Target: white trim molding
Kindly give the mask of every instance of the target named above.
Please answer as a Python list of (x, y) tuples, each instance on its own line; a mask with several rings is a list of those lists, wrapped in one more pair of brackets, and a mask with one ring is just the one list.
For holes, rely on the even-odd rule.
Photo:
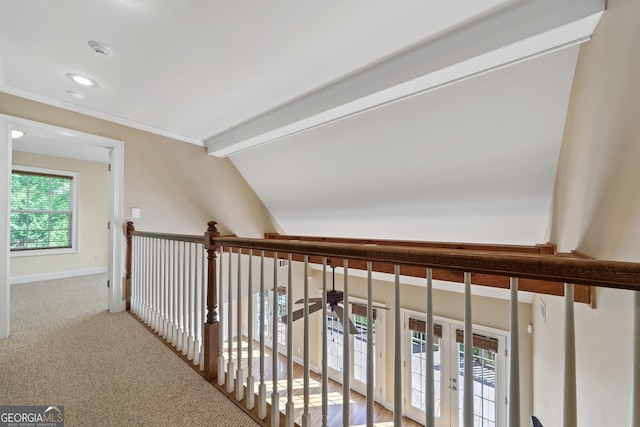
[(65, 271), (21, 276), (11, 277), (10, 282), (11, 285), (22, 284), (26, 283), (60, 279), (93, 275), (104, 274), (108, 271), (107, 267), (100, 267), (96, 268)]
[(589, 40), (605, 8), (604, 0), (514, 0), (491, 14), (418, 45), (325, 86), (307, 95), (284, 104), (210, 138), (205, 141), (208, 153), (218, 157), (227, 157), (252, 148), (288, 137), (311, 129), (400, 101), (501, 68)]

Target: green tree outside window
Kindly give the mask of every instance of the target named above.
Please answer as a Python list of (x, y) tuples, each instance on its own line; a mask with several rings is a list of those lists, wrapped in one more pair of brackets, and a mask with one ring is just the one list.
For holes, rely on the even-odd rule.
[(72, 177), (42, 174), (19, 171), (12, 171), (11, 196), (10, 241), (10, 250), (20, 250), (62, 248), (72, 248)]

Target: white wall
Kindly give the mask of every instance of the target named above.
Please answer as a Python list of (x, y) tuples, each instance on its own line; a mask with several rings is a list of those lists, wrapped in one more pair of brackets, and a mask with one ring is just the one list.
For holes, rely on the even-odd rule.
[[(636, 0), (610, 0), (606, 11), (591, 41), (582, 46), (574, 81), (557, 176), (549, 229), (550, 239), (563, 251), (578, 249), (599, 259), (640, 262), (640, 121), (640, 86), (638, 80), (640, 65), (640, 3)], [(595, 310), (576, 304), (577, 397), (578, 425), (585, 427), (629, 425), (631, 401), (631, 344), (632, 294), (628, 291), (598, 289)], [(559, 425), (562, 416), (563, 330), (563, 308), (561, 298), (541, 296), (547, 305), (547, 322), (543, 323), (539, 314), (534, 315), (534, 411), (544, 425)], [(540, 296), (534, 302), (534, 312), (538, 311)]]
[[(13, 164), (68, 171), (78, 173), (78, 236), (77, 253), (36, 256), (12, 257), (10, 264), (11, 279), (12, 283), (18, 283), (88, 273), (106, 272), (108, 251), (108, 231), (106, 225), (109, 217), (108, 206), (108, 170), (106, 164), (95, 163), (29, 153), (13, 151)], [(97, 256), (101, 257), (99, 261), (95, 261)]]

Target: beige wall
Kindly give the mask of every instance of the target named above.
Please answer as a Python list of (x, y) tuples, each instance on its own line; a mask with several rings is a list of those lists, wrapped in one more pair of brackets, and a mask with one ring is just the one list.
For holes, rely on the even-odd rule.
[(206, 222), (216, 220), (223, 235), (231, 233), (246, 237), (261, 237), (264, 232), (281, 231), (260, 200), (228, 159), (219, 159), (206, 155), (205, 148), (120, 125), (5, 94), (0, 92), (0, 113), (107, 137), (125, 142), (124, 210), (125, 218), (129, 218), (132, 206), (141, 208), (141, 218), (134, 221), (138, 230), (188, 234), (202, 234), (206, 229)]
[[(609, 0), (607, 9), (591, 41), (582, 46), (575, 76), (560, 159), (550, 223), (550, 241), (557, 243), (560, 250), (578, 249), (597, 258), (640, 262), (640, 144), (640, 48), (640, 3), (636, 0)], [(608, 425), (628, 425), (630, 414), (631, 325), (632, 307), (631, 292), (625, 291), (598, 289), (596, 310), (576, 304), (576, 336), (578, 391), (578, 425), (586, 427)], [(560, 298), (541, 296), (547, 305), (547, 322), (543, 322), (539, 314), (535, 315), (534, 356), (534, 412), (545, 425), (559, 425), (562, 412), (562, 362), (563, 306)], [(540, 306), (538, 297), (534, 302), (534, 312)]]
[[(108, 172), (106, 164), (93, 163), (13, 151), (13, 164), (18, 165), (29, 166), (76, 172), (78, 173), (78, 252), (71, 254), (19, 257), (11, 258), (10, 270), (12, 279), (18, 279), (25, 276), (36, 276), (62, 272), (71, 272), (103, 268), (106, 272), (108, 247), (108, 232), (106, 226), (108, 219)], [(100, 261), (95, 260), (96, 255), (101, 257)]]

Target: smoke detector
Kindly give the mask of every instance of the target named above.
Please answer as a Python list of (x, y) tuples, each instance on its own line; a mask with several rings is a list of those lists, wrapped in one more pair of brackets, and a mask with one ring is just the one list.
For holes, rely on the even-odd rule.
[(88, 44), (91, 49), (96, 53), (100, 55), (106, 56), (110, 56), (114, 53), (113, 52), (109, 47), (102, 43), (97, 41), (89, 41)]

